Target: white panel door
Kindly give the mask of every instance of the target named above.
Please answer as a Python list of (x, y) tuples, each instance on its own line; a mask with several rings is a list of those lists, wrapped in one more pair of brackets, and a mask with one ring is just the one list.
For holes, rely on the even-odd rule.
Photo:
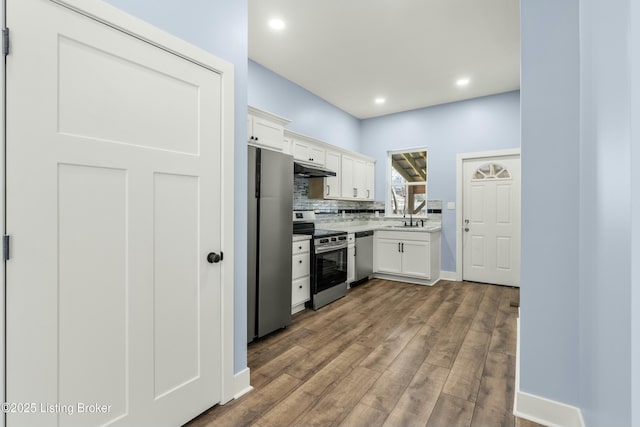
[(519, 286), (520, 266), (520, 161), (518, 156), (507, 156), (502, 157), (465, 160), (463, 164), (463, 280), (505, 285)]
[(7, 61), (7, 229), (12, 237), (12, 256), (6, 265), (7, 284), (6, 397), (9, 402), (38, 402), (35, 413), (8, 413), (8, 426), (142, 426), (174, 426), (182, 424), (221, 400), (220, 265), (207, 263), (207, 252), (220, 250), (221, 192), (221, 75), (47, 0), (8, 0), (7, 19), (14, 43)]

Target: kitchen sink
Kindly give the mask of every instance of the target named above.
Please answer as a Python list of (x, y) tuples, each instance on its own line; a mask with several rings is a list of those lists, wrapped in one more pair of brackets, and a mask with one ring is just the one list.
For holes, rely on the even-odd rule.
[(394, 225), (388, 225), (390, 226), (385, 226), (382, 228), (387, 229), (393, 230), (414, 231), (429, 231), (434, 229), (435, 228), (439, 228), (435, 226), (416, 226)]

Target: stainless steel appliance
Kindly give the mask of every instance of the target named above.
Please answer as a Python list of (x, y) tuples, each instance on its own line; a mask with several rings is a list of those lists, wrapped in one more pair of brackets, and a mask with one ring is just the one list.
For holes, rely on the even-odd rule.
[(337, 176), (336, 172), (331, 171), (325, 168), (317, 165), (313, 165), (299, 162), (294, 162), (294, 174), (301, 177), (311, 178), (316, 177), (324, 177)]
[(355, 282), (365, 281), (369, 279), (373, 272), (373, 230), (367, 230), (369, 231), (355, 232)]
[(291, 213), (293, 202), (293, 157), (288, 155), (250, 146), (248, 150), (248, 283), (248, 342), (289, 325), (291, 321), (292, 243)]
[(314, 223), (309, 221), (316, 218), (312, 211), (296, 211), (294, 215), (293, 234), (307, 234), (312, 236), (311, 243), (311, 296), (310, 307), (315, 310), (347, 295), (347, 233), (342, 231), (335, 231), (316, 229)]

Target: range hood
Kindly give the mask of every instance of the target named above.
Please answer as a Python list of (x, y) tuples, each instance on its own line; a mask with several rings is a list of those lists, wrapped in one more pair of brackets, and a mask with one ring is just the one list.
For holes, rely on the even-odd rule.
[(305, 163), (294, 162), (294, 174), (297, 176), (310, 178), (315, 177), (323, 177), (336, 176), (336, 172), (329, 170), (317, 165), (313, 165)]

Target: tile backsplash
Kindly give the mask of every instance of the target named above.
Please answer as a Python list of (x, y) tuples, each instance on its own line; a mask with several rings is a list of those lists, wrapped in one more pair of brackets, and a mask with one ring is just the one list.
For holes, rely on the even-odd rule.
[[(293, 210), (315, 210), (319, 220), (324, 219), (328, 220), (339, 219), (355, 220), (380, 218), (382, 220), (384, 215), (385, 205), (384, 201), (354, 201), (309, 199), (309, 178), (294, 177)], [(429, 200), (427, 204), (429, 220), (441, 221), (442, 201), (438, 200)]]

